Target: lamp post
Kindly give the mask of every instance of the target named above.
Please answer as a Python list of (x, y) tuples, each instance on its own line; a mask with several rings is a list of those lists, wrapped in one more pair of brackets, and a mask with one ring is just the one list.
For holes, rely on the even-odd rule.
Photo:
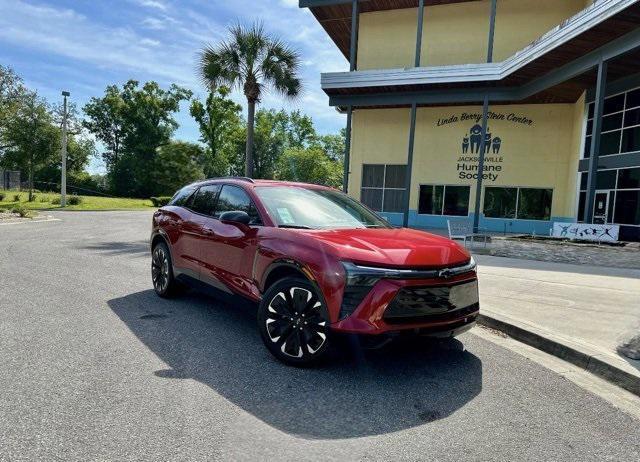
[(66, 207), (66, 174), (67, 152), (67, 116), (68, 118), (67, 109), (67, 99), (70, 95), (70, 92), (66, 91), (62, 91), (63, 101), (63, 112), (62, 135), (62, 146), (61, 153), (62, 159), (61, 176), (61, 202), (60, 200), (61, 207)]

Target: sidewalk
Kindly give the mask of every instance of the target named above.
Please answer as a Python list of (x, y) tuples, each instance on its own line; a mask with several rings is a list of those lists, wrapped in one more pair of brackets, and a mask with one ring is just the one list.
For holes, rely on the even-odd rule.
[(609, 268), (546, 262), (478, 255), (481, 311), (484, 316), (480, 323), (502, 330), (513, 337), (568, 360), (640, 395), (640, 361), (634, 361), (618, 355), (615, 350), (622, 335), (633, 329), (640, 330), (640, 270)]

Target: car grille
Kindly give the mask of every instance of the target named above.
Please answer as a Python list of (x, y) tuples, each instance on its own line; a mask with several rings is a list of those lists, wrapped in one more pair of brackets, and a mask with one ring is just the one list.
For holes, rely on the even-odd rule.
[(429, 286), (405, 287), (398, 292), (385, 311), (384, 316), (385, 321), (392, 323), (402, 323), (426, 321), (445, 321), (451, 319), (456, 319), (475, 312), (479, 309), (477, 281), (472, 281), (450, 286)]

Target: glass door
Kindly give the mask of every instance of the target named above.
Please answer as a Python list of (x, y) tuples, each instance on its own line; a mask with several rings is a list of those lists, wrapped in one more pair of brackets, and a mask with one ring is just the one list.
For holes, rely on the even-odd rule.
[(596, 191), (594, 201), (593, 224), (606, 224), (608, 220), (609, 200), (610, 191)]

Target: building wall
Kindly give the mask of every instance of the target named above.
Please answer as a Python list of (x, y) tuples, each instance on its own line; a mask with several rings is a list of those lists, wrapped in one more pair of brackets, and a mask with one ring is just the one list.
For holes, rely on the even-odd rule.
[[(431, 6), (425, 8), (423, 35), (422, 66), (430, 66), (486, 62), (490, 4), (489, 0), (482, 1)], [(417, 25), (417, 8), (364, 13), (360, 15), (358, 51), (358, 70), (413, 67), (414, 63)], [(498, 0), (494, 49), (494, 61), (504, 60), (568, 18), (585, 8), (592, 0)]]
[[(490, 110), (495, 116), (489, 120), (488, 128), (492, 138), (501, 138), (500, 150), (495, 154), (492, 147), (486, 157), (487, 174), (493, 174), (484, 180), (483, 186), (515, 186), (553, 189), (551, 221), (568, 220), (576, 215), (576, 184), (584, 114), (584, 98), (574, 104), (490, 106)], [(474, 213), (477, 155), (470, 152), (470, 145), (463, 153), (463, 140), (467, 136), (473, 140), (470, 131), (480, 118), (482, 107), (467, 106), (459, 107), (419, 108), (417, 113), (410, 207), (413, 225), (446, 227), (446, 217), (418, 215), (419, 184), (470, 185), (471, 189), (469, 208), (470, 214)], [(354, 112), (349, 193), (356, 198), (360, 198), (362, 164), (406, 164), (410, 116), (410, 109), (362, 109)], [(485, 219), (496, 228), (520, 231), (515, 220)], [(541, 230), (548, 229), (549, 222), (534, 224)]]

